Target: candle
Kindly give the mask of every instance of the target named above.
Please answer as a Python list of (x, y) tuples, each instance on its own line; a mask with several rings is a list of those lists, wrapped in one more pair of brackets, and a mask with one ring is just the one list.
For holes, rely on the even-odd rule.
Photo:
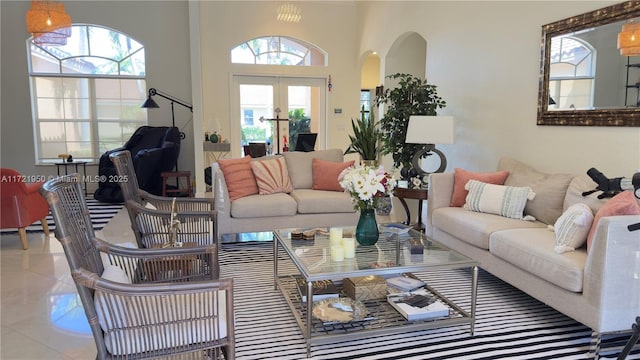
[(344, 259), (344, 250), (342, 246), (336, 245), (335, 246), (331, 246), (331, 260), (335, 262), (343, 261)]
[(343, 238), (342, 242), (342, 246), (344, 250), (344, 257), (347, 258), (354, 258), (355, 256), (355, 239), (353, 238)]
[(342, 228), (331, 227), (329, 233), (330, 242), (331, 246), (341, 245), (342, 242), (343, 230)]

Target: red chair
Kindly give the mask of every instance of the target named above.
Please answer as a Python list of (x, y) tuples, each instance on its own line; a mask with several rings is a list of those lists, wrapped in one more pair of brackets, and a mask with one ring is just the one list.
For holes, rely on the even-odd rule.
[(49, 212), (49, 206), (45, 199), (40, 195), (39, 191), (44, 182), (25, 183), (25, 177), (15, 170), (1, 167), (0, 172), (0, 229), (14, 228), (18, 228), (19, 234), (23, 249), (28, 249), (28, 243), (26, 231), (26, 227), (38, 220), (41, 222), (45, 235), (49, 236), (49, 230), (46, 218)]

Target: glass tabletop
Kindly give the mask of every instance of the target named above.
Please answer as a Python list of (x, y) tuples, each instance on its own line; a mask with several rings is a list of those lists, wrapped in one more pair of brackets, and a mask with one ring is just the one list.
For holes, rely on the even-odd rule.
[[(332, 254), (332, 247), (329, 237), (329, 229), (325, 228), (316, 229), (314, 240), (292, 239), (291, 231), (299, 231), (303, 229), (284, 229), (274, 230), (274, 241), (278, 242), (288, 254), (305, 278), (312, 281), (323, 279), (339, 278), (357, 276), (396, 274), (403, 272), (458, 268), (476, 266), (477, 262), (431, 239), (420, 232), (412, 229), (404, 233), (385, 231), (385, 227), (381, 226), (379, 240), (375, 245), (363, 246), (356, 243), (355, 257), (340, 259)], [(355, 227), (342, 227), (343, 238), (355, 237)]]

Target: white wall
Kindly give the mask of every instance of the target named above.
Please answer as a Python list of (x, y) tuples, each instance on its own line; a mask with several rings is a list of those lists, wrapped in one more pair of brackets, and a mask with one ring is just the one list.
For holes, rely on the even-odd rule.
[[(224, 138), (229, 137), (232, 112), (230, 94), (231, 76), (236, 75), (264, 75), (277, 74), (288, 76), (331, 77), (333, 87), (328, 96), (327, 110), (327, 144), (321, 147), (345, 149), (348, 144), (348, 138), (345, 130), (351, 118), (358, 116), (360, 79), (360, 69), (358, 63), (357, 49), (355, 5), (350, 2), (295, 2), (302, 12), (302, 20), (298, 23), (287, 23), (276, 21), (277, 8), (282, 2), (260, 1), (242, 1), (238, 2), (222, 1), (205, 1), (199, 3), (200, 9), (202, 92), (203, 103), (202, 112), (202, 132), (215, 129), (219, 122)], [(269, 35), (283, 35), (306, 41), (328, 52), (329, 60), (327, 67), (294, 67), (234, 64), (230, 64), (230, 49), (248, 40)], [(342, 114), (334, 114), (333, 108), (342, 108)]]
[(456, 117), (456, 144), (439, 146), (446, 154), (449, 161), (448, 172), (457, 167), (480, 171), (494, 170), (500, 156), (510, 156), (530, 164), (542, 171), (582, 173), (593, 166), (610, 176), (631, 176), (640, 166), (640, 128), (536, 126), (536, 114), (540, 53), (541, 26), (568, 17), (603, 7), (614, 3), (603, 1), (568, 1), (564, 2), (520, 1), (453, 1), (424, 1), (420, 2), (358, 2), (359, 16), (363, 21), (359, 30), (361, 38), (360, 52), (377, 51), (383, 60), (395, 39), (407, 31), (415, 31), (427, 40), (427, 78), (429, 82), (438, 85), (439, 93), (447, 102), (447, 107), (439, 113)]
[[(145, 45), (147, 78), (147, 87), (155, 87), (180, 99), (191, 102), (190, 55), (189, 39), (188, 6), (187, 1), (64, 1), (65, 8), (74, 23), (98, 24), (116, 29), (129, 35)], [(26, 32), (25, 15), (30, 6), (30, 1), (0, 1), (1, 22), (1, 140), (1, 166), (14, 168), (26, 175), (56, 175), (56, 166), (35, 166), (35, 161), (27, 66), (26, 40), (30, 35)], [(187, 137), (182, 143), (179, 165), (181, 170), (194, 170), (193, 139), (192, 125), (188, 124), (183, 129)], [(171, 125), (170, 103), (163, 98), (154, 98), (161, 108), (149, 110), (149, 124), (155, 126)], [(176, 104), (176, 126), (181, 127), (191, 120), (191, 112)], [(97, 166), (88, 166), (87, 174), (98, 174)], [(95, 189), (98, 184), (92, 183), (89, 190)]]

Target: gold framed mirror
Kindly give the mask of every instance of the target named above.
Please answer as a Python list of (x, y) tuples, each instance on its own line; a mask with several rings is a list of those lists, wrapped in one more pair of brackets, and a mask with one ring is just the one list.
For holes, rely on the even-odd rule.
[(548, 24), (542, 27), (540, 74), (538, 98), (537, 125), (583, 126), (617, 126), (640, 127), (640, 56), (622, 56), (617, 48), (617, 35), (624, 23), (636, 18), (640, 21), (640, 1), (628, 1)]

